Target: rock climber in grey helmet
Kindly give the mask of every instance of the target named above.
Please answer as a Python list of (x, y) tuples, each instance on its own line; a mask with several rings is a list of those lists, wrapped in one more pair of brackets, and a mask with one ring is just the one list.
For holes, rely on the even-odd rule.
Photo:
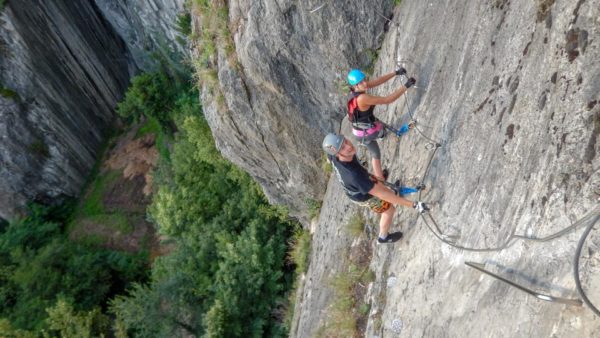
[(389, 188), (380, 181), (373, 177), (358, 161), (356, 155), (356, 150), (352, 143), (342, 135), (330, 133), (324, 138), (322, 146), (332, 164), (337, 177), (344, 189), (348, 197), (355, 203), (369, 208), (380, 215), (378, 243), (391, 243), (399, 240), (402, 236), (402, 232), (398, 231), (390, 234), (389, 230), (396, 210), (394, 205), (399, 205), (416, 209), (420, 213), (424, 213), (430, 209), (425, 203), (419, 201), (413, 202), (403, 197), (399, 196), (397, 192)]

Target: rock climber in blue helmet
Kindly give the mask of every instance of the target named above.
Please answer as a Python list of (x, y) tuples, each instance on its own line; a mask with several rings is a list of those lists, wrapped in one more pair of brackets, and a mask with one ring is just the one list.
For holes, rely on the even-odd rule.
[[(374, 111), (375, 105), (392, 103), (405, 93), (407, 89), (414, 85), (416, 81), (413, 77), (409, 78), (405, 84), (387, 96), (381, 97), (368, 94), (366, 90), (380, 85), (398, 75), (406, 75), (406, 70), (401, 67), (397, 67), (394, 71), (369, 81), (364, 72), (358, 69), (352, 69), (348, 74), (347, 79), (350, 86), (351, 94), (351, 98), (348, 104), (350, 122), (352, 122), (353, 134), (358, 141), (366, 146), (372, 158), (372, 163), (374, 175), (381, 180), (385, 179), (381, 164), (381, 154), (376, 139), (385, 137), (385, 129), (383, 125), (374, 115)], [(404, 130), (412, 129), (412, 124), (403, 125)]]

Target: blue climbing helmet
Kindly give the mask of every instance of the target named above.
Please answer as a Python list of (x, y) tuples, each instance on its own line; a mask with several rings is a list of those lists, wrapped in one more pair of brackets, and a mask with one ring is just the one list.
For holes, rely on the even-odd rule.
[(347, 78), (348, 82), (351, 86), (355, 86), (356, 85), (365, 79), (365, 75), (361, 70), (357, 69), (352, 69), (348, 74)]

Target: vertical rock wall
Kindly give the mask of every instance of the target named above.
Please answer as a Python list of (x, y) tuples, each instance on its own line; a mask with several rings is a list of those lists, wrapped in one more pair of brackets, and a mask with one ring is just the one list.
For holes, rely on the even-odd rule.
[[(369, 307), (366, 337), (600, 337), (600, 322), (589, 308), (545, 302), (465, 265), (466, 260), (485, 264), (486, 269), (532, 290), (557, 297), (578, 299), (573, 274), (573, 255), (585, 224), (547, 243), (513, 238), (508, 247), (499, 250), (513, 234), (537, 238), (547, 237), (591, 215), (597, 218), (600, 202), (600, 134), (600, 42), (600, 0), (513, 1), (435, 1), (403, 0), (396, 10), (395, 25), (386, 36), (374, 74), (381, 74), (399, 59), (404, 60), (409, 74), (417, 77), (417, 87), (391, 105), (376, 107), (375, 115), (394, 126), (415, 116), (422, 133), (442, 143), (432, 160), (425, 182), (429, 188), (419, 196), (411, 195), (432, 204), (430, 215), (457, 246), (492, 250), (480, 253), (452, 247), (436, 238), (428, 228), (436, 229), (430, 217), (419, 218), (413, 209), (399, 208), (391, 230), (403, 230), (405, 238), (393, 245), (374, 245), (371, 267), (376, 276), (364, 301)], [(332, 179), (312, 243), (311, 262), (297, 309), (291, 337), (311, 337), (330, 319), (325, 315), (335, 296), (330, 277), (343, 271), (346, 249), (353, 241), (345, 227), (352, 214), (363, 213), (377, 232), (376, 215), (347, 201), (340, 186)], [(380, 143), (383, 164), (390, 169), (390, 178), (414, 184), (424, 176), (431, 154), (427, 139), (414, 130), (400, 139), (389, 137)], [(597, 307), (600, 303), (599, 243), (598, 222), (582, 252), (582, 285)], [(402, 82), (396, 79), (372, 91), (379, 96), (390, 92)]]
[(183, 0), (115, 1), (108, 0), (86, 1), (82, 0), (68, 1), (10, 0), (0, 15), (0, 83), (3, 89), (0, 101), (0, 218), (12, 218), (26, 202), (33, 200), (51, 202), (62, 196), (77, 196), (95, 162), (97, 154), (111, 125), (114, 115), (114, 108), (128, 86), (130, 77), (139, 69), (150, 70), (154, 62), (150, 55), (154, 50), (160, 53), (168, 60), (175, 60), (185, 47), (177, 41), (176, 18), (183, 9)]
[(45, 1), (24, 0), (9, 2), (2, 12), (0, 35), (0, 82), (5, 89), (0, 101), (0, 218), (11, 218), (25, 202), (33, 200), (50, 201), (62, 195), (74, 196), (78, 193), (95, 161), (95, 157), (102, 143), (113, 116), (113, 108), (127, 87), (131, 69), (125, 44), (104, 19), (94, 4), (87, 1)]
[(271, 0), (249, 1), (232, 0), (228, 3), (229, 27), (235, 46), (234, 55), (227, 56), (223, 46), (218, 46), (217, 71), (220, 94), (206, 88), (202, 92), (204, 110), (218, 147), (223, 155), (251, 174), (262, 186), (270, 201), (290, 206), (293, 213), (306, 215), (306, 198), (321, 199), (326, 180), (321, 168), (322, 154), (320, 144), (326, 132), (337, 131), (344, 113), (345, 77), (350, 67), (367, 66), (372, 60), (384, 34), (385, 20), (382, 15), (390, 15), (391, 1), (352, 2), (342, 1), (277, 1)]
[(149, 70), (155, 62), (151, 57), (151, 53), (157, 52), (170, 59), (178, 56), (171, 53), (176, 52), (182, 54), (187, 53), (183, 44), (177, 42), (179, 35), (176, 29), (177, 16), (184, 12), (184, 0), (155, 0), (133, 1), (111, 0), (94, 0), (97, 6), (125, 42), (132, 56), (132, 60), (139, 69)]

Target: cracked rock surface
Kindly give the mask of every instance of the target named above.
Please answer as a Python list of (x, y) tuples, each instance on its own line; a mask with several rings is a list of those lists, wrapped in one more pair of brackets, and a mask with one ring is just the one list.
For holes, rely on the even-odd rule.
[(128, 86), (130, 77), (140, 69), (149, 69), (152, 63), (150, 53), (157, 49), (166, 54), (167, 45), (183, 50), (183, 46), (177, 43), (176, 17), (183, 8), (183, 0), (116, 1), (108, 0), (89, 1), (85, 0), (69, 1), (21, 0), (6, 2), (0, 14), (0, 87), (3, 91), (0, 100), (0, 218), (10, 219), (18, 215), (27, 202), (57, 203), (65, 197), (78, 195), (96, 160), (97, 155), (114, 120), (114, 109)]
[[(410, 89), (407, 96), (386, 107), (376, 107), (375, 115), (394, 126), (415, 117), (422, 133), (442, 144), (433, 157), (424, 181), (430, 188), (419, 197), (433, 205), (431, 214), (445, 235), (453, 235), (455, 245), (478, 249), (503, 247), (513, 234), (542, 238), (600, 212), (600, 165), (598, 136), (600, 132), (600, 44), (600, 1), (482, 1), (475, 3), (448, 1), (404, 1), (395, 10), (394, 27), (387, 33), (373, 74), (389, 72), (400, 59), (420, 88)], [(534, 291), (558, 297), (577, 299), (572, 262), (578, 241), (587, 222), (553, 241), (538, 242), (515, 239), (503, 251), (475, 252), (452, 247), (435, 238), (425, 223), (413, 210), (399, 208), (393, 229), (402, 229), (405, 239), (393, 246), (375, 246), (371, 266), (377, 277), (372, 287), (371, 310), (366, 337), (600, 337), (600, 321), (589, 308), (545, 302), (463, 264), (468, 261), (480, 263), (488, 270)], [(293, 337), (312, 337), (326, 320), (326, 310), (333, 293), (327, 280), (339, 269), (341, 246), (352, 242), (344, 228), (350, 213), (365, 212), (350, 203), (333, 177), (330, 181), (313, 239), (311, 263), (297, 309)], [(426, 149), (429, 141), (414, 131), (399, 139), (389, 137), (381, 143), (384, 167), (391, 168), (391, 178), (417, 183), (427, 168), (432, 152)], [(596, 272), (599, 252), (594, 257), (599, 222), (586, 245), (582, 282), (599, 307), (600, 273)], [(388, 94), (403, 83), (396, 79), (374, 90), (374, 94)], [(390, 276), (395, 277), (393, 285), (387, 285)]]
[(350, 7), (346, 1), (330, 1), (325, 5), (317, 1), (234, 0), (228, 3), (229, 25), (235, 46), (234, 54), (228, 56), (222, 45), (218, 48), (216, 66), (221, 97), (212, 90), (203, 87), (202, 96), (203, 108), (217, 146), (224, 156), (248, 172), (260, 183), (271, 202), (287, 204), (292, 212), (307, 224), (306, 199), (322, 199), (326, 182), (321, 167), (320, 144), (325, 133), (338, 130), (344, 98), (342, 89), (347, 69), (368, 64), (381, 42), (385, 20), (380, 13), (391, 14), (391, 4), (387, 1), (354, 2)]

